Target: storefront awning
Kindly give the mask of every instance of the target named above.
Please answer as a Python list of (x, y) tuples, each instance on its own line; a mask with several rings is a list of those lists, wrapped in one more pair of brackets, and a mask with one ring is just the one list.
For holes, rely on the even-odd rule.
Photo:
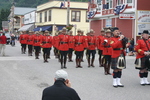
[(34, 31), (47, 31), (45, 30), (49, 31), (52, 31), (52, 26), (40, 26), (42, 27), (38, 27), (33, 30)]
[(66, 27), (66, 26), (57, 26), (58, 30), (62, 30), (64, 28), (62, 27)]
[(28, 24), (30, 25), (25, 25), (18, 30), (19, 31), (32, 31), (34, 28), (34, 24)]

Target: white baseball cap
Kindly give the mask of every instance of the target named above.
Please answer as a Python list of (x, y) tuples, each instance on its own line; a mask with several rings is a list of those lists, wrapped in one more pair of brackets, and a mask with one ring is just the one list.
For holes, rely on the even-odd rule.
[(60, 78), (62, 78), (66, 80), (67, 78), (68, 80), (68, 73), (66, 71), (62, 70), (57, 70), (55, 74), (55, 78), (56, 80)]

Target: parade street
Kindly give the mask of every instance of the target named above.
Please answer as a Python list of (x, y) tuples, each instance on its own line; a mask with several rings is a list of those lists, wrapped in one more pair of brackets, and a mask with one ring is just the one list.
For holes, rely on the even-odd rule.
[[(49, 63), (43, 63), (42, 53), (40, 53), (40, 59), (36, 60), (34, 56), (28, 56), (28, 54), (21, 54), (21, 48), (19, 43), (16, 43), (16, 47), (12, 47), (11, 45), (7, 45), (6, 48), (6, 55), (4, 56), (0, 55), (0, 78), (1, 76), (0, 83), (0, 100), (41, 100), (42, 93), (43, 89), (47, 87), (52, 85), (54, 81), (54, 75), (57, 70), (60, 69), (60, 64), (53, 54), (53, 51), (51, 51), (51, 59), (48, 59)], [(121, 87), (115, 88), (112, 85), (113, 79), (111, 75), (104, 75), (103, 67), (99, 67), (98, 60), (98, 54), (96, 54), (95, 67), (95, 68), (92, 67), (88, 68), (87, 65), (88, 65), (85, 57), (84, 56), (84, 61), (81, 65), (84, 67), (82, 68), (76, 68), (75, 61), (73, 62), (67, 62), (67, 69), (64, 69), (68, 72), (70, 81), (71, 81), (72, 86), (77, 92), (82, 100), (149, 100), (150, 98), (149, 91), (150, 93), (150, 86), (146, 85), (147, 86), (141, 86), (140, 83), (140, 79), (138, 75), (139, 71), (134, 69), (136, 68), (134, 66), (135, 56), (127, 56), (127, 68), (123, 70), (123, 74), (121, 79), (121, 83), (125, 85), (125, 87)], [(150, 81), (150, 77), (148, 77), (149, 82)], [(75, 56), (73, 56), (74, 60)]]

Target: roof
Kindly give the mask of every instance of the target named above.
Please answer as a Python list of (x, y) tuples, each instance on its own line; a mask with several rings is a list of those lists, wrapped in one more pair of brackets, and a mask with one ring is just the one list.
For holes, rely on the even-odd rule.
[[(62, 2), (64, 3), (64, 1), (50, 1), (49, 2), (42, 4), (38, 6), (37, 7), (37, 12), (40, 11), (51, 8), (60, 8)], [(88, 8), (88, 2), (76, 2), (70, 1), (70, 9), (83, 9), (87, 10)], [(62, 8), (67, 8), (67, 2), (65, 2), (64, 6), (66, 6)], [(81, 7), (81, 5), (82, 5), (82, 6)]]
[(29, 12), (36, 10), (36, 8), (23, 7), (15, 7), (14, 10), (14, 14), (17, 15), (23, 15)]

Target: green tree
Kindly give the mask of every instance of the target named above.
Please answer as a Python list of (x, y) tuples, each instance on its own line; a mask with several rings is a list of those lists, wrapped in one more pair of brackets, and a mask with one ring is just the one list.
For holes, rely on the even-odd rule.
[(1, 9), (0, 12), (0, 30), (2, 30), (2, 21), (7, 21), (8, 19), (9, 13), (10, 15), (10, 10), (8, 9)]

